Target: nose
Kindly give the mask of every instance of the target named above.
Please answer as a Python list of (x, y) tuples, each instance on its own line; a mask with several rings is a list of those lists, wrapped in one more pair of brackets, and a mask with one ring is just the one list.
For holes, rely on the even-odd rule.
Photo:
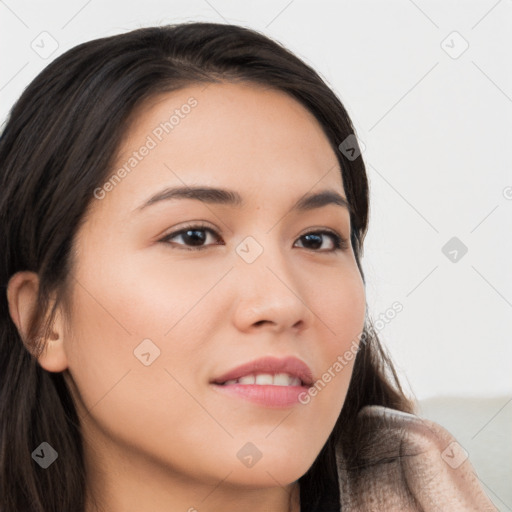
[[(234, 314), (234, 320), (239, 330), (246, 332), (257, 329), (268, 329), (276, 333), (291, 329), (298, 331), (304, 330), (310, 327), (314, 316), (311, 306), (307, 302), (307, 289), (310, 284), (298, 268), (294, 268), (291, 261), (277, 247), (271, 246), (270, 241), (256, 258), (249, 263), (243, 256), (237, 261), (234, 276), (236, 283), (235, 291), (238, 300)], [(243, 249), (249, 247), (248, 252), (255, 250), (250, 241), (246, 245), (240, 244)]]

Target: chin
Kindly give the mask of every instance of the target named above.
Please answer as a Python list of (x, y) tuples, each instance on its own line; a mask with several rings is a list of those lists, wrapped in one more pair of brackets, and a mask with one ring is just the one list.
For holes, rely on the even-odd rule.
[(226, 473), (221, 476), (225, 477), (230, 470), (231, 472), (224, 482), (251, 488), (275, 487), (277, 485), (286, 486), (296, 481), (306, 473), (313, 463), (316, 457), (316, 454), (308, 458), (303, 458), (299, 456), (301, 452), (292, 450), (286, 453), (276, 453), (266, 456), (262, 454), (261, 458), (251, 466), (247, 466), (237, 460), (234, 465), (226, 466)]

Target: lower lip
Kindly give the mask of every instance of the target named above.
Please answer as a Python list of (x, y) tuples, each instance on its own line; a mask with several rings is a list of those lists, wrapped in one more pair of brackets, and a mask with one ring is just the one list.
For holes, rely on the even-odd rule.
[(267, 407), (279, 408), (292, 406), (300, 402), (299, 397), (302, 393), (307, 393), (309, 388), (305, 386), (286, 386), (264, 385), (236, 384), (226, 385), (213, 384), (214, 388), (220, 392), (235, 397), (239, 397), (260, 405)]

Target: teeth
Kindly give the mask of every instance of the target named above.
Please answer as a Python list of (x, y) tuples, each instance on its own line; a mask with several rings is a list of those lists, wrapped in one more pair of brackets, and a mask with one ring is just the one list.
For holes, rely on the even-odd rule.
[(263, 374), (249, 375), (236, 379), (226, 381), (223, 385), (230, 385), (238, 383), (238, 384), (247, 385), (253, 384), (260, 385), (291, 386), (301, 386), (301, 380), (297, 377), (293, 377), (285, 373), (274, 374), (276, 375), (267, 374), (261, 373)]
[(247, 375), (249, 376), (245, 376), (238, 379), (237, 380), (239, 384), (254, 384), (255, 382), (255, 376), (253, 375)]
[(300, 386), (301, 384), (301, 380), (297, 377), (293, 377), (285, 373), (281, 373), (279, 374), (275, 374), (273, 377), (273, 383), (274, 385), (283, 386)]
[[(270, 374), (257, 374), (256, 377), (255, 383), (259, 385), (272, 385), (273, 383), (273, 376)], [(240, 379), (241, 381), (244, 379)]]

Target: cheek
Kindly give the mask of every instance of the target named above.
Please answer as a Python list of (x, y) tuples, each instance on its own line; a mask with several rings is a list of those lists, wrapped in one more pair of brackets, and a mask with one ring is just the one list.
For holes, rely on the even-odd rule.
[(324, 339), (325, 356), (332, 362), (341, 354), (354, 345), (358, 343), (365, 324), (366, 308), (366, 298), (364, 284), (355, 264), (354, 267), (345, 269), (337, 275), (328, 276), (327, 280), (317, 287), (319, 291), (312, 296), (313, 309), (316, 319), (317, 331), (323, 333)]
[(126, 324), (124, 315), (111, 301), (107, 300), (103, 292), (99, 293), (92, 284), (86, 283), (87, 291), (82, 287), (77, 287), (74, 299), (74, 310), (71, 333), (66, 348), (69, 370), (79, 390), (81, 399), (88, 410), (100, 404), (114, 387), (121, 384), (125, 375), (135, 367), (132, 346), (136, 341)]
[(201, 311), (203, 319), (206, 315), (217, 316), (216, 304), (220, 288), (216, 286), (220, 278), (231, 268), (226, 263), (221, 269), (211, 264), (199, 264), (197, 260), (187, 261), (173, 261), (167, 253), (165, 247), (154, 247), (150, 249), (157, 256), (150, 258), (142, 251), (124, 260), (118, 260), (109, 273), (108, 284), (99, 288), (103, 301), (112, 311), (116, 311), (116, 317), (131, 334), (133, 338), (142, 339), (146, 338), (163, 340), (164, 345), (174, 333), (184, 329), (183, 325), (191, 323), (190, 317)]
[[(79, 275), (78, 280), (82, 285), (77, 285), (74, 293), (72, 327), (66, 349), (70, 373), (79, 391), (80, 399), (88, 410), (94, 407), (95, 413), (115, 425), (124, 422), (123, 433), (131, 425), (137, 425), (137, 418), (161, 417), (169, 419), (174, 414), (187, 414), (187, 407), (194, 405), (189, 396), (179, 407), (172, 407), (173, 400), (185, 394), (173, 377), (181, 382), (191, 378), (187, 368), (198, 367), (198, 353), (208, 325), (202, 327), (197, 316), (202, 309), (192, 307), (200, 297), (199, 292), (178, 281), (156, 280), (145, 275), (139, 266), (137, 272), (120, 259), (101, 277)], [(207, 282), (204, 287), (212, 287)]]
[[(193, 363), (193, 347), (175, 343), (170, 350), (171, 334), (166, 338), (157, 335), (153, 336), (154, 344), (143, 345), (143, 350), (138, 350), (143, 338), (140, 333), (153, 332), (162, 332), (161, 325), (154, 329), (154, 310), (136, 301), (137, 307), (130, 311), (116, 297), (123, 297), (126, 304), (127, 298), (122, 289), (104, 285), (102, 296), (78, 290), (75, 297), (75, 316), (73, 320), (72, 336), (66, 348), (72, 382), (70, 386), (85, 430), (95, 441), (107, 437), (126, 447), (134, 447), (155, 454), (162, 448), (162, 443), (174, 452), (175, 457), (186, 459), (186, 444), (175, 440), (190, 437), (194, 440), (194, 425), (201, 425), (201, 417), (204, 413), (179, 384), (183, 382), (187, 390), (192, 387), (176, 369), (191, 367)], [(145, 353), (149, 353), (150, 365), (145, 365)], [(195, 418), (188, 423), (182, 418)], [(154, 350), (158, 350), (160, 354), (156, 358)], [(135, 332), (134, 325), (141, 331)], [(176, 374), (178, 382), (172, 377)], [(151, 427), (148, 434), (148, 423)]]
[(366, 300), (364, 285), (357, 269), (345, 273), (321, 288), (323, 292), (315, 297), (313, 311), (318, 312), (315, 320), (318, 332), (323, 334), (317, 347), (312, 347), (311, 358), (321, 362), (318, 366), (319, 370), (318, 379), (313, 388), (303, 399), (304, 403), (308, 402), (313, 403), (324, 413), (319, 415), (331, 423), (332, 428), (343, 406), (352, 376), (354, 364), (365, 324)]

